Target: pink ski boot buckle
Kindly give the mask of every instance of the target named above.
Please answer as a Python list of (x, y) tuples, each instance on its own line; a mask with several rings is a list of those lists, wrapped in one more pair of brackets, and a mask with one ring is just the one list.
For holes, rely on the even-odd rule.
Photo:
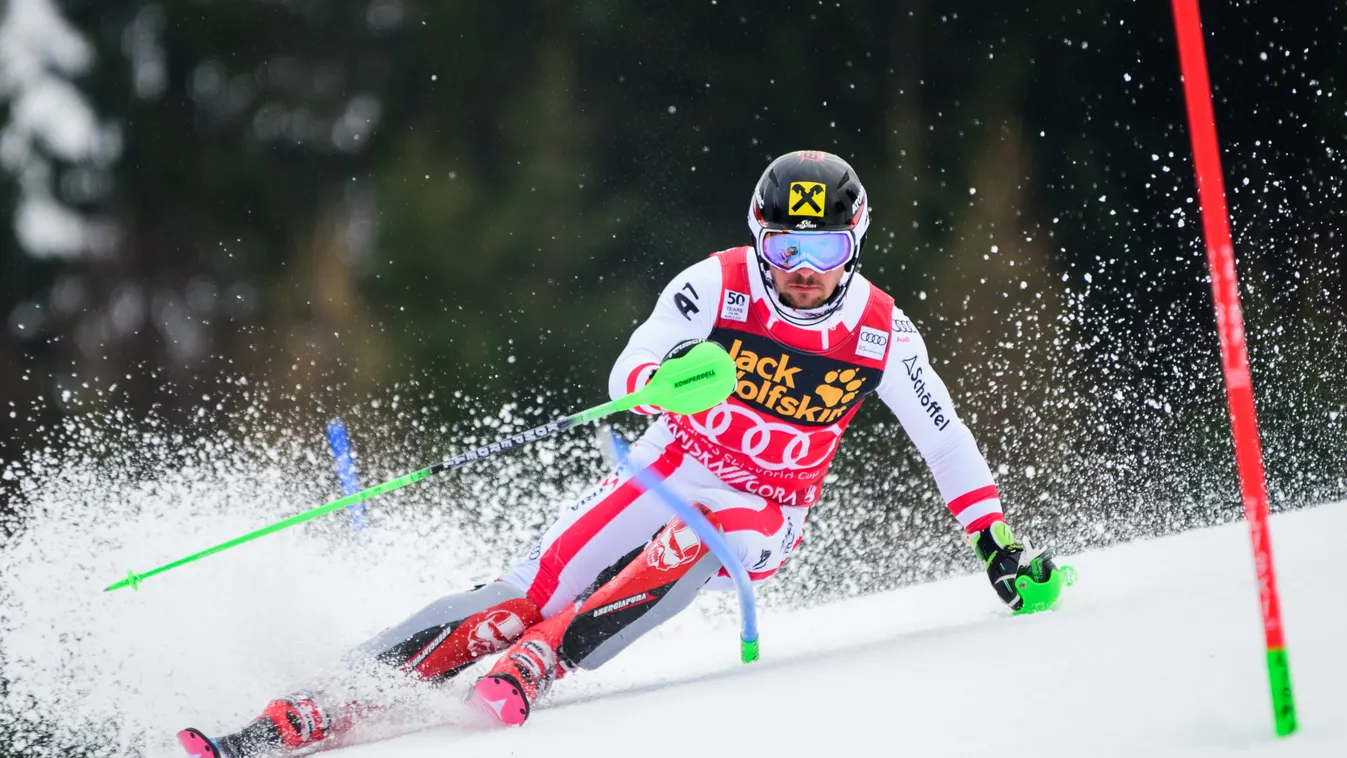
[(516, 726), (522, 725), (529, 716), (530, 706), (519, 685), (508, 677), (496, 676), (485, 676), (477, 682), (469, 704), (475, 710), (505, 725)]
[(178, 740), (186, 752), (194, 758), (220, 758), (220, 753), (212, 741), (199, 731), (193, 728), (189, 728), (177, 733)]

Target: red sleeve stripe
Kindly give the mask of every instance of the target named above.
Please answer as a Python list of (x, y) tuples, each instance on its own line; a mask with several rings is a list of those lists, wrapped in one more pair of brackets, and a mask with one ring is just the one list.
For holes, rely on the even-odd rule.
[(996, 522), (1004, 522), (1005, 520), (1002, 513), (998, 511), (981, 517), (966, 526), (966, 531), (970, 534), (976, 533), (986, 529)]
[(645, 363), (635, 368), (629, 375), (627, 382), (627, 393), (634, 392), (644, 386), (649, 381), (649, 377), (653, 374), (653, 370), (659, 366), (655, 363)]
[(996, 520), (992, 516), (1000, 517), (1002, 510), (999, 498), (992, 497), (969, 506), (959, 513), (956, 518), (968, 532), (979, 531), (981, 527), (974, 530), (974, 526)]
[(956, 498), (948, 504), (949, 511), (956, 517), (975, 504), (994, 498), (1000, 498), (996, 485), (989, 485), (964, 494)]

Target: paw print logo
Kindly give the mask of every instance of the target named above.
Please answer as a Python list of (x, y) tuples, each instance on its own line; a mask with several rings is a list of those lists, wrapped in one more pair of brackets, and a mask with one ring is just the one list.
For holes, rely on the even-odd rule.
[(825, 383), (820, 385), (815, 389), (815, 393), (827, 407), (831, 408), (841, 404), (850, 403), (856, 396), (857, 392), (864, 382), (865, 378), (856, 378), (857, 369), (831, 370), (825, 375)]

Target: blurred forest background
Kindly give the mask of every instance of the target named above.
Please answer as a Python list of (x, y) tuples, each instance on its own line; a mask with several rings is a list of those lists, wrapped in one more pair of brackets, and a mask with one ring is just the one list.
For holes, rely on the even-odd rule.
[[(1240, 516), (1170, 7), (1159, 0), (964, 2), (460, 2), (449, 0), (6, 0), (0, 19), (0, 460), (7, 502), (17, 504), (25, 453), (73, 444), (61, 419), (98, 412), (202, 434), (246, 381), (251, 412), (322, 446), (321, 425), (333, 413), (356, 417), (356, 448), (371, 449), (408, 415), (370, 410), (381, 397), (425, 406), (417, 427), (444, 452), (461, 446), (449, 431), (518, 400), (539, 418), (601, 402), (608, 365), (668, 277), (713, 251), (749, 242), (744, 217), (753, 183), (772, 156), (807, 147), (838, 152), (856, 166), (872, 197), (875, 221), (862, 269), (915, 318), (1000, 479), (1012, 516), (1067, 547)], [(1204, 2), (1208, 50), (1275, 510), (1347, 495), (1347, 370), (1343, 346), (1347, 96), (1342, 3)], [(923, 468), (876, 403), (843, 448), (833, 502), (867, 508), (821, 508), (816, 546), (881, 522), (883, 535), (927, 525), (954, 539)], [(871, 566), (908, 567), (904, 553), (874, 539), (857, 548)], [(584, 480), (598, 464), (587, 460), (560, 476)]]

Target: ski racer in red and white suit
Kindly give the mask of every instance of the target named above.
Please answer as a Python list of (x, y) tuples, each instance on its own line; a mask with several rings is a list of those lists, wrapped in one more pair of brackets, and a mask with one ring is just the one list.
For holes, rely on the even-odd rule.
[[(651, 468), (676, 493), (706, 506), (718, 515), (728, 542), (736, 549), (753, 579), (764, 579), (778, 571), (802, 538), (809, 507), (815, 504), (844, 429), (868, 395), (877, 395), (895, 414), (924, 457), (951, 512), (969, 532), (978, 532), (1003, 517), (994, 479), (971, 434), (955, 412), (948, 390), (930, 365), (925, 344), (911, 322), (886, 294), (857, 274), (842, 306), (814, 326), (797, 326), (776, 316), (750, 247), (720, 252), (678, 274), (663, 291), (650, 318), (636, 329), (610, 374), (610, 393), (615, 399), (643, 387), (668, 352), (690, 340), (714, 339), (727, 349), (739, 369), (737, 390), (726, 402), (697, 415), (662, 414), (633, 447), (631, 466)], [(528, 557), (502, 578), (527, 590), (546, 618), (572, 601), (602, 569), (655, 532), (668, 518), (667, 507), (632, 481), (632, 471), (618, 471), (564, 510)]]
[[(664, 361), (710, 339), (727, 349), (739, 371), (731, 397), (701, 414), (660, 414), (618, 469), (560, 510), (558, 518), (498, 581), (436, 601), (362, 645), (353, 655), (352, 668), (379, 663), (434, 682), (449, 678), (485, 656), (509, 648), (473, 687), (469, 703), (493, 720), (520, 725), (556, 679), (576, 669), (599, 667), (641, 635), (684, 609), (705, 586), (732, 586), (718, 558), (640, 482), (659, 479), (670, 492), (699, 506), (730, 544), (752, 580), (761, 581), (778, 572), (801, 542), (810, 507), (818, 502), (842, 433), (866, 397), (876, 394), (894, 413), (929, 465), (948, 509), (963, 527), (999, 598), (1014, 609), (1022, 602), (1013, 585), (1019, 576), (1052, 570), (1049, 557), (1031, 555), (1007, 527), (992, 474), (931, 363), (920, 334), (891, 298), (856, 272), (869, 217), (868, 197), (851, 167), (835, 155), (804, 150), (770, 163), (755, 189), (748, 216), (755, 245), (724, 250), (682, 271), (664, 288), (649, 319), (636, 329), (612, 369), (609, 390), (614, 399), (643, 387)], [(215, 758), (245, 758), (312, 745), (343, 729), (378, 703), (332, 683), (273, 701), (259, 718), (238, 732), (215, 739), (189, 728), (178, 735), (190, 754)]]

